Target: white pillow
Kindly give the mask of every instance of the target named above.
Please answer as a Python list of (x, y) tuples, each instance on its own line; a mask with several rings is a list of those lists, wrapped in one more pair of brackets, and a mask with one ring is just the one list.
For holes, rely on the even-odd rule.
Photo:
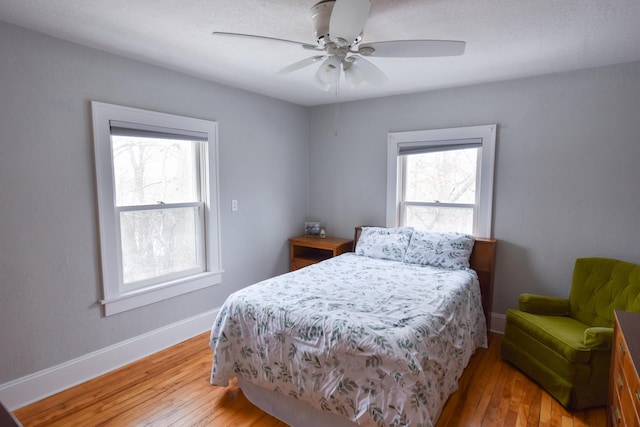
[(475, 240), (474, 236), (461, 233), (448, 232), (418, 231), (414, 231), (411, 238), (404, 260), (407, 263), (426, 265), (443, 268), (454, 269), (460, 269), (469, 268), (469, 260), (474, 244)]
[(413, 229), (410, 227), (386, 228), (378, 227), (363, 227), (362, 232), (356, 246), (355, 254), (374, 258), (398, 261), (403, 261), (407, 250)]

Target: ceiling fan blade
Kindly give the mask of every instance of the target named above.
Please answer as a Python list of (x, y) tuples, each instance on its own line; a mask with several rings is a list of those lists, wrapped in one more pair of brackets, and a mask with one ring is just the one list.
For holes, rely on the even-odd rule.
[(401, 41), (386, 41), (361, 44), (358, 50), (365, 50), (372, 47), (375, 51), (369, 55), (377, 57), (429, 57), (450, 56), (463, 55), (466, 43), (462, 41), (436, 40), (403, 40)]
[(299, 45), (305, 49), (310, 50), (322, 50), (318, 46), (306, 43), (290, 40), (271, 37), (239, 33), (223, 32), (213, 32), (212, 35), (217, 36), (221, 36), (241, 38), (251, 39), (258, 40), (266, 40), (273, 41), (282, 42)]
[(298, 70), (308, 66), (325, 58), (326, 57), (321, 55), (319, 56), (315, 56), (307, 58), (289, 65), (274, 73), (276, 75), (282, 75), (290, 73)]
[(387, 76), (377, 67), (369, 61), (360, 56), (350, 56), (351, 64), (348, 68), (345, 68), (345, 78), (352, 89), (364, 81), (374, 86), (379, 86), (388, 82)]
[(329, 29), (330, 39), (338, 44), (338, 39), (344, 40), (349, 47), (362, 32), (367, 21), (371, 5), (370, 0), (336, 0), (331, 15)]

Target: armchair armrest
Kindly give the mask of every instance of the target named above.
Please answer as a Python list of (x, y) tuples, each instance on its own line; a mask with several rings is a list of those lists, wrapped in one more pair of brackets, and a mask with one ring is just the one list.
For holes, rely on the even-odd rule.
[(566, 316), (570, 314), (570, 303), (568, 299), (524, 293), (519, 296), (519, 304), (520, 310), (526, 312), (534, 314)]
[(591, 327), (584, 330), (584, 343), (585, 347), (592, 349), (605, 350), (610, 350), (613, 340), (613, 328), (605, 327)]

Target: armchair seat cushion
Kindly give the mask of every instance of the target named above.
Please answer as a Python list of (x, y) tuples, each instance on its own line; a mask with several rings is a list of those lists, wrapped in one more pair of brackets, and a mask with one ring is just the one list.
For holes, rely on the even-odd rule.
[(533, 314), (513, 309), (507, 310), (507, 321), (543, 343), (557, 353), (561, 355), (570, 362), (585, 364), (589, 362), (591, 350), (584, 345), (585, 330), (590, 327), (568, 316), (549, 316)]

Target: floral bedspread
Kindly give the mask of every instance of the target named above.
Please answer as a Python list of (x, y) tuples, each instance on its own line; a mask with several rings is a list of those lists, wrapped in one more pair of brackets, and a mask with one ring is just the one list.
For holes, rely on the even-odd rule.
[(449, 395), (456, 390), (458, 380), (476, 348), (487, 346), (485, 322), (476, 273), (471, 270), (449, 270), (347, 254), (249, 286), (229, 296), (212, 327), (210, 345), (214, 352), (211, 384), (224, 386), (239, 374), (256, 384), (306, 402), (323, 410), (340, 414), (361, 426), (432, 426), (436, 421)]

